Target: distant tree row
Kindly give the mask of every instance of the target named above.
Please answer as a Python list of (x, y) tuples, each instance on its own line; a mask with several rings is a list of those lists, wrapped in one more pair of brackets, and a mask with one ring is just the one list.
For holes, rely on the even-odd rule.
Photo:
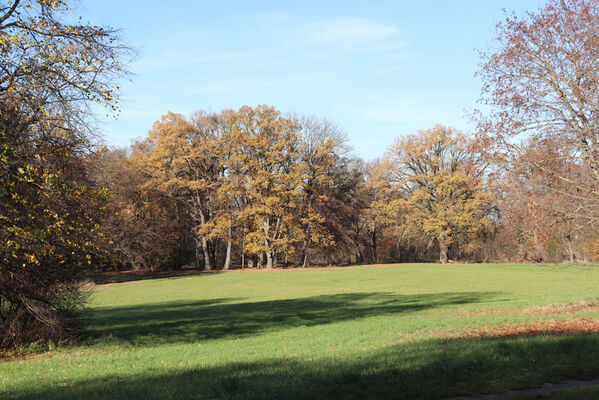
[[(597, 232), (589, 222), (595, 218), (588, 200), (576, 186), (583, 185), (590, 191), (597, 184), (581, 161), (558, 154), (573, 150), (553, 142), (520, 143), (518, 152), (501, 153), (486, 135), (470, 136), (443, 125), (398, 138), (381, 159), (368, 163), (353, 155), (343, 132), (328, 121), (310, 117), (286, 117), (270, 106), (224, 111), (215, 115), (199, 111), (190, 117), (169, 113), (156, 122), (147, 137), (126, 150), (104, 149), (93, 156), (98, 184), (109, 189), (113, 211), (99, 226), (112, 244), (105, 266), (109, 268), (142, 269), (176, 269), (190, 265), (206, 270), (235, 267), (266, 267), (317, 264), (340, 264), (438, 260), (485, 261), (588, 261), (594, 259)], [(557, 173), (577, 185), (554, 180)]]

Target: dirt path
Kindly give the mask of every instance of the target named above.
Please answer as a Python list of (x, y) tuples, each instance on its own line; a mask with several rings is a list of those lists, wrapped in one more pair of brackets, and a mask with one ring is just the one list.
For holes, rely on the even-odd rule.
[(515, 396), (530, 395), (534, 395), (547, 396), (559, 391), (571, 389), (590, 387), (595, 387), (599, 388), (599, 379), (592, 380), (569, 380), (558, 383), (545, 383), (543, 386), (535, 388), (519, 390), (514, 390), (502, 393), (492, 394), (470, 397), (454, 397), (449, 400), (491, 400), (508, 399)]

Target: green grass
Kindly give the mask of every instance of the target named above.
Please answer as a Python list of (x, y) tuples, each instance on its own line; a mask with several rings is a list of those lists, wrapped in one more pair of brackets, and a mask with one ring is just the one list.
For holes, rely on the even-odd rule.
[[(573, 314), (539, 315), (510, 312), (514, 309), (599, 299), (599, 268), (555, 265), (427, 265), (423, 264), (281, 271), (215, 273), (131, 281), (97, 286), (90, 298), (90, 308), (85, 321), (89, 332), (78, 344), (31, 356), (0, 361), (0, 398), (15, 399), (166, 399), (425, 398), (499, 392), (572, 378), (583, 379), (599, 377), (599, 334), (515, 338), (441, 339), (439, 333), (484, 325), (573, 317)], [(584, 311), (575, 315), (598, 318), (597, 311)]]

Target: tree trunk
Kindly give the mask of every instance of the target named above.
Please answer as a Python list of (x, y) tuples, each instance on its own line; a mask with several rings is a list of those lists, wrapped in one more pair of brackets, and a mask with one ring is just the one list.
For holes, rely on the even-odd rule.
[(378, 263), (377, 245), (377, 241), (376, 230), (373, 230), (371, 238), (372, 238), (371, 243), (372, 241), (372, 260), (374, 264)]
[(570, 235), (566, 235), (566, 247), (568, 254), (570, 263), (575, 263), (575, 254), (572, 242), (571, 237)]
[(267, 250), (263, 253), (266, 257), (266, 268), (270, 270), (271, 269), (273, 269), (273, 254), (268, 238), (264, 240), (265, 247)]
[(196, 268), (201, 268), (201, 242), (200, 238), (196, 236), (195, 239), (195, 260)]
[(303, 263), (302, 268), (305, 268), (307, 263), (307, 258), (308, 242), (309, 241), (305, 240), (303, 245), (302, 252), (302, 257)]
[[(205, 271), (209, 271), (212, 269), (211, 266), (210, 256), (207, 242), (205, 236), (201, 236), (202, 251), (203, 249), (205, 263), (204, 268)], [(203, 212), (202, 212), (200, 208), (198, 211), (200, 216), (200, 221), (202, 226), (205, 224), (206, 220)]]
[(270, 270), (273, 269), (273, 256), (271, 251), (266, 251), (266, 262), (267, 260), (266, 268)]
[(241, 269), (244, 269), (245, 261), (245, 235), (244, 235), (242, 240), (241, 249)]
[(210, 253), (209, 255), (208, 245), (205, 237), (203, 236), (202, 235), (201, 241), (202, 245), (202, 249), (204, 253), (204, 258), (205, 262), (204, 269), (205, 271), (209, 271), (212, 269), (211, 266)]
[(357, 239), (355, 240), (356, 250), (356, 262), (357, 264), (361, 264), (364, 262), (364, 258), (360, 247), (359, 239)]
[(448, 261), (448, 244), (446, 243), (440, 243), (440, 261), (442, 264), (446, 264)]
[(224, 265), (223, 270), (228, 270), (230, 266), (231, 254), (231, 249), (232, 243), (230, 239), (229, 239), (227, 243), (227, 245), (226, 256)]

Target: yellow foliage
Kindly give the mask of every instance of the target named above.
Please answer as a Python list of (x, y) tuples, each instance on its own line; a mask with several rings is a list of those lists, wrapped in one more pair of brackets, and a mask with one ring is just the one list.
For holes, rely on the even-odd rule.
[(481, 243), (485, 235), (494, 228), (489, 217), (494, 198), (492, 194), (485, 191), (482, 174), (469, 147), (469, 138), (460, 132), (448, 127), (437, 125), (432, 129), (399, 138), (389, 150), (388, 155), (392, 166), (389, 174), (391, 183), (395, 189), (401, 193), (403, 201), (395, 203), (404, 218), (406, 233), (413, 236), (424, 235), (435, 240), (441, 249), (442, 261), (447, 261), (447, 251), (449, 246), (459, 244), (465, 252), (471, 252)]

